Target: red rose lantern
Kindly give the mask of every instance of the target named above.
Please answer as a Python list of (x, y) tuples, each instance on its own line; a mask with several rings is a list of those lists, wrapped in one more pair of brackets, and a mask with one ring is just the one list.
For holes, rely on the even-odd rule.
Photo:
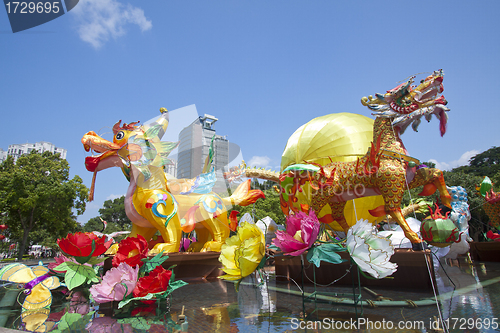
[(92, 257), (96, 257), (105, 253), (111, 244), (113, 240), (106, 241), (106, 236), (99, 237), (93, 233), (87, 232), (77, 232), (73, 234), (69, 234), (63, 239), (58, 239), (57, 243), (62, 252), (66, 255), (74, 257), (76, 261), (82, 264), (87, 262)]
[(141, 260), (148, 257), (148, 244), (144, 237), (138, 234), (137, 237), (128, 237), (124, 239), (119, 243), (119, 247), (116, 254), (113, 258), (112, 263), (113, 267), (117, 267), (122, 261), (134, 268), (138, 264), (140, 268), (145, 263)]
[[(160, 265), (150, 272), (148, 276), (141, 277), (138, 281), (136, 286), (133, 292), (133, 297), (143, 297), (151, 293), (156, 293), (166, 291), (169, 285), (169, 282), (172, 275), (172, 270), (167, 270)], [(147, 304), (154, 303), (154, 301), (142, 301)]]

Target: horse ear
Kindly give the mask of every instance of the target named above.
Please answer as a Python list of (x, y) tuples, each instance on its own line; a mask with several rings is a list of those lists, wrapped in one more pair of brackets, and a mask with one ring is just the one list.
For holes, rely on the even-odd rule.
[(121, 120), (120, 120), (116, 123), (115, 124), (112, 129), (115, 136), (121, 128)]
[(121, 120), (119, 120), (113, 127), (112, 129), (115, 136), (120, 130), (127, 130), (132, 131), (134, 130), (134, 126), (140, 122), (140, 121), (129, 123), (131, 124), (124, 123), (122, 127), (121, 122)]

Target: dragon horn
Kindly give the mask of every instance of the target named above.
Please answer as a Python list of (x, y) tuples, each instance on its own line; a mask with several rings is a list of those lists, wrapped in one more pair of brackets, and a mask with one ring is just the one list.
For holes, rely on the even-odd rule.
[(112, 129), (114, 134), (116, 135), (119, 130), (120, 132), (121, 126), (121, 120), (120, 120), (116, 123), (115, 124)]

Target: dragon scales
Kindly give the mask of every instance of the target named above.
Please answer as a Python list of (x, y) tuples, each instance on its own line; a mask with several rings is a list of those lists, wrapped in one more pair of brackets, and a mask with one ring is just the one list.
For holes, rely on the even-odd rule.
[[(439, 190), (441, 202), (450, 207), (451, 197), (446, 188), (442, 172), (436, 168), (419, 167), (420, 162), (408, 155), (400, 136), (410, 124), (416, 132), (422, 116), (429, 121), (434, 114), (440, 121), (441, 136), (445, 134), (447, 117), (447, 102), (443, 96), (438, 96), (443, 90), (443, 74), (440, 69), (429, 76), (416, 87), (412, 86), (414, 77), (386, 93), (362, 98), (362, 104), (374, 111), (376, 118), (373, 124), (373, 142), (365, 155), (349, 162), (334, 162), (324, 165), (305, 160), (305, 164), (297, 164), (288, 166), (279, 174), (264, 170), (242, 168), (235, 172), (245, 176), (273, 180), (280, 183), (280, 197), (282, 212), (287, 215), (300, 211), (315, 210), (321, 221), (327, 224), (334, 230), (342, 229), (347, 232), (350, 227), (344, 216), (344, 208), (347, 201), (357, 198), (382, 195), (385, 204), (368, 211), (374, 216), (390, 215), (402, 228), (406, 236), (414, 245), (423, 242), (417, 234), (410, 229), (405, 220), (400, 207), (404, 191), (408, 188), (425, 187), (419, 195), (428, 196)], [(416, 245), (414, 249), (420, 249), (421, 245)]]

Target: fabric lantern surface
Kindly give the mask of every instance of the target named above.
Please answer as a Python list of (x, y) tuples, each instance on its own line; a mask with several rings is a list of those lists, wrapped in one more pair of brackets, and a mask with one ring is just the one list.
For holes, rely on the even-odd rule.
[[(362, 157), (367, 151), (373, 138), (373, 119), (358, 114), (346, 113), (335, 113), (315, 118), (298, 128), (290, 137), (283, 152), (281, 162), (281, 171), (294, 164), (315, 163), (323, 166), (333, 162), (342, 162), (355, 161), (358, 157)], [(355, 199), (354, 205), (352, 200), (347, 203), (344, 212), (347, 223), (351, 226), (355, 224), (357, 220), (364, 219), (374, 223), (382, 219), (372, 216), (368, 211), (384, 204), (383, 198), (378, 196)], [(296, 193), (298, 208), (302, 205), (310, 205), (312, 189), (308, 182), (302, 187), (302, 191)], [(343, 231), (342, 227), (334, 222), (329, 225), (335, 230)], [(291, 179), (285, 179), (281, 185), (285, 188), (289, 188)], [(316, 213), (319, 218), (328, 213), (328, 205), (326, 209)]]
[(460, 242), (461, 238), (461, 233), (455, 225), (450, 219), (444, 218), (439, 218), (435, 219), (427, 219), (422, 222), (421, 226), (421, 230), (422, 239), (428, 243), (434, 246), (440, 247), (444, 247), (448, 246), (452, 243)]

